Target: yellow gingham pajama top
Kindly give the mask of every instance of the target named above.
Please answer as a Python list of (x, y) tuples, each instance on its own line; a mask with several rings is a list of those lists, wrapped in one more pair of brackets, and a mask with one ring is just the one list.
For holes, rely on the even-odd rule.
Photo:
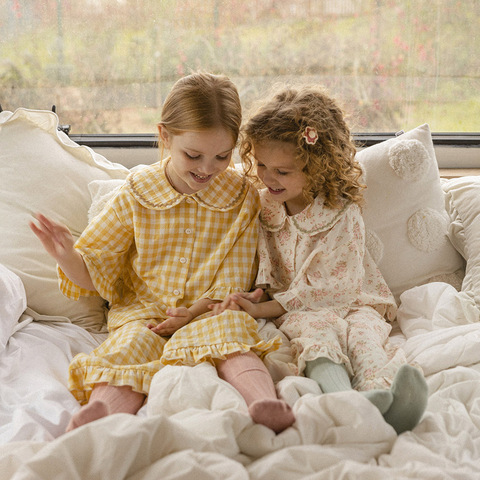
[(120, 190), (86, 228), (75, 245), (83, 256), (97, 292), (85, 290), (72, 283), (60, 270), (60, 288), (66, 296), (77, 300), (81, 295), (99, 295), (109, 302), (108, 324), (109, 338), (90, 354), (79, 354), (72, 361), (69, 371), (69, 388), (80, 403), (86, 403), (95, 384), (105, 382), (116, 386), (127, 385), (147, 395), (153, 375), (165, 364), (193, 365), (238, 352), (254, 351), (261, 357), (281, 346), (280, 336), (266, 343), (258, 335), (256, 321), (245, 312), (227, 310), (220, 315), (212, 316), (208, 313), (198, 317), (169, 337), (162, 337), (150, 331), (145, 325), (165, 320), (168, 307), (189, 307), (199, 299), (206, 298), (221, 300), (231, 292), (249, 290), (255, 277), (255, 256), (258, 233), (257, 219), (260, 207), (258, 193), (246, 179), (230, 168), (214, 179), (209, 186), (193, 195), (180, 194), (170, 184), (164, 172), (168, 159), (132, 172)]

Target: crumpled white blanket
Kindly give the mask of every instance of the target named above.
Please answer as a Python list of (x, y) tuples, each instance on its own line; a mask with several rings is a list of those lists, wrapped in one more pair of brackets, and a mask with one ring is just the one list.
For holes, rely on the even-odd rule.
[(438, 282), (414, 288), (403, 293), (401, 297), (402, 303), (397, 318), (399, 324), (408, 341), (403, 346), (409, 361), (416, 361), (421, 365), (425, 375), (429, 375), (456, 366), (470, 366), (478, 363), (480, 354), (480, 323), (467, 323), (462, 313), (457, 291), (451, 285)]
[[(310, 451), (316, 451), (311, 460), (327, 466), (343, 458), (363, 463), (389, 452), (396, 437), (394, 430), (384, 422), (378, 410), (361, 395), (354, 391), (321, 396), (316, 385), (305, 378), (297, 384), (294, 378), (286, 378), (281, 382), (291, 401), (298, 398), (293, 407), (297, 418), (296, 424), (278, 436), (266, 427), (253, 424), (247, 413), (245, 402), (231, 386), (219, 379), (214, 368), (205, 364), (194, 367), (165, 367), (155, 378), (147, 408), (147, 417), (138, 417), (121, 414), (112, 416), (78, 429), (53, 441), (37, 451), (38, 445), (30, 445), (32, 457), (18, 469), (13, 479), (40, 479), (63, 478), (104, 478), (108, 471), (109, 478), (164, 478), (266, 478), (263, 472), (259, 477), (251, 476), (258, 467), (262, 471), (271, 469), (258, 465), (249, 473), (249, 468), (259, 459), (266, 459), (279, 454), (296, 457)], [(19, 445), (12, 457), (25, 454), (26, 445)], [(211, 469), (199, 474), (208, 465)]]
[(480, 348), (473, 349), (472, 342), (478, 342), (480, 324), (462, 324), (455, 306), (455, 293), (442, 283), (414, 288), (402, 301), (399, 318), (404, 336), (402, 341), (410, 360), (419, 363), (426, 372), (430, 395), (427, 410), (421, 422), (413, 431), (397, 436), (375, 408), (361, 395), (354, 391), (322, 395), (317, 385), (308, 379), (288, 375), (277, 383), (278, 391), (293, 407), (297, 420), (292, 427), (277, 435), (261, 425), (254, 425), (248, 417), (245, 402), (232, 387), (218, 378), (213, 367), (205, 364), (194, 367), (165, 367), (154, 378), (148, 403), (141, 416), (117, 414), (87, 425), (49, 442), (16, 442), (0, 447), (0, 470), (2, 479), (100, 479), (109, 478), (134, 480), (167, 479), (289, 479), (335, 480), (353, 478), (362, 480), (407, 479), (443, 479), (476, 480), (480, 475)]

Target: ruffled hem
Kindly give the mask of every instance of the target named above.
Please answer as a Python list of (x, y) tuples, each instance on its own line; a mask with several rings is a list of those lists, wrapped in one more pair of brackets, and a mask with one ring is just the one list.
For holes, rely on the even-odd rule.
[(130, 386), (135, 391), (147, 395), (149, 391), (151, 382), (154, 376), (163, 366), (159, 361), (155, 362), (155, 366), (146, 367), (145, 365), (133, 365), (126, 367), (125, 365), (113, 366), (107, 362), (103, 362), (97, 358), (94, 363), (89, 361), (90, 357), (85, 354), (80, 354), (75, 358), (75, 362), (80, 365), (69, 369), (68, 388), (80, 404), (84, 404), (88, 402), (92, 391), (95, 385), (99, 383), (107, 383), (113, 386)]
[(262, 358), (269, 353), (279, 349), (282, 345), (281, 337), (278, 336), (267, 342), (261, 341), (251, 345), (246, 343), (232, 342), (225, 342), (220, 344), (197, 346), (199, 347), (185, 347), (169, 349), (167, 345), (162, 356), (161, 361), (164, 365), (182, 365), (193, 366), (203, 362), (208, 362), (214, 365), (214, 359), (225, 360), (228, 355), (235, 353), (245, 353), (252, 351)]
[(377, 377), (372, 375), (365, 378), (359, 383), (352, 385), (353, 388), (358, 391), (368, 391), (376, 389), (390, 389), (393, 381), (392, 377), (380, 376)]
[(353, 388), (359, 391), (366, 391), (374, 389), (389, 389), (393, 383), (395, 376), (402, 365), (407, 364), (419, 370), (423, 374), (423, 370), (419, 364), (415, 362), (408, 362), (396, 359), (389, 363), (383, 368), (382, 368), (380, 373), (373, 374), (365, 376), (364, 378), (357, 382), (353, 381), (352, 384)]
[[(391, 386), (397, 373), (401, 366), (408, 363), (405, 359), (402, 354), (391, 359), (384, 367), (377, 371), (363, 376), (363, 377), (354, 378), (352, 382), (352, 386), (355, 390), (362, 391), (366, 391), (374, 389), (389, 389)], [(409, 363), (412, 366), (418, 369), (423, 375), (423, 371), (418, 364)]]
[(294, 356), (296, 363), (297, 375), (303, 374), (307, 362), (315, 360), (319, 358), (329, 358), (332, 362), (345, 365), (351, 379), (353, 376), (353, 370), (349, 359), (346, 355), (339, 351), (330, 351), (325, 347), (320, 347), (317, 345), (308, 346), (300, 351), (301, 346), (295, 345), (292, 341), (292, 353)]

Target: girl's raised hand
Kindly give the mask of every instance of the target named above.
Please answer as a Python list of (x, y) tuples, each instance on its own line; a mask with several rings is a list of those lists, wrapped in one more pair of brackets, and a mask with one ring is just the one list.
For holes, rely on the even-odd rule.
[(45, 249), (55, 260), (64, 273), (72, 282), (81, 287), (88, 290), (95, 291), (95, 287), (92, 282), (90, 275), (82, 256), (74, 247), (75, 239), (68, 228), (65, 225), (55, 222), (41, 214), (36, 214), (37, 223), (30, 221), (29, 226), (42, 243)]
[(39, 239), (47, 252), (59, 263), (60, 263), (71, 255), (74, 250), (74, 246), (75, 240), (69, 229), (65, 225), (55, 222), (41, 214), (37, 214), (36, 217), (37, 223), (32, 221), (28, 223), (32, 230)]

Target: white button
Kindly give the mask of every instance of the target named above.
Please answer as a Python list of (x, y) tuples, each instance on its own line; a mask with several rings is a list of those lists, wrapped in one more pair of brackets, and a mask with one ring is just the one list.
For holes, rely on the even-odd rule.
[(191, 204), (192, 203), (195, 201), (191, 198), (189, 196), (186, 200), (186, 202)]
[(187, 259), (185, 257), (181, 257), (180, 260), (181, 263), (183, 264), (187, 262)]
[(176, 294), (176, 296), (180, 295), (180, 291), (177, 289), (176, 288), (173, 292), (175, 296)]
[(187, 234), (191, 234), (192, 233), (192, 229), (188, 228), (185, 230), (186, 235)]

